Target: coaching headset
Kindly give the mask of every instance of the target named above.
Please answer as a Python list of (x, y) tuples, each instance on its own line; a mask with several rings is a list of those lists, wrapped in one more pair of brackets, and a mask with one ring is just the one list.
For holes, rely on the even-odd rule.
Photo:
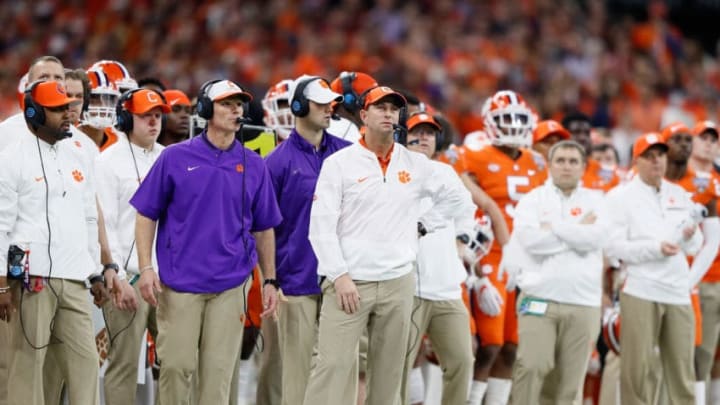
[(72, 136), (72, 132), (51, 128), (45, 125), (46, 118), (43, 106), (35, 102), (32, 96), (33, 90), (41, 83), (45, 82), (44, 79), (33, 83), (24, 91), (24, 107), (23, 114), (26, 122), (36, 131), (40, 128), (43, 128), (49, 131), (58, 141)]
[(293, 93), (290, 107), (292, 114), (298, 117), (304, 117), (308, 115), (309, 111), (309, 101), (304, 92), (305, 88), (313, 81), (318, 80), (324, 81), (329, 89), (330, 85), (328, 81), (318, 76), (312, 76), (306, 78), (298, 83)]
[[(167, 101), (163, 94), (154, 90), (143, 88), (137, 88), (135, 89), (129, 90), (122, 94), (116, 104), (116, 117), (115, 128), (124, 133), (127, 134), (131, 132), (134, 125), (132, 113), (128, 111), (124, 104), (129, 101), (130, 101), (135, 93), (141, 90), (148, 90), (158, 95), (165, 105)], [(167, 118), (164, 112), (161, 117), (162, 128), (165, 128)]]

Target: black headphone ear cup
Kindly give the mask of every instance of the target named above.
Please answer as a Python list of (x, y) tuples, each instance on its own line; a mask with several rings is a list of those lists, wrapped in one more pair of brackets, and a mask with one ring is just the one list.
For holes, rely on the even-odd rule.
[(355, 72), (341, 72), (340, 79), (341, 83), (343, 92), (343, 103), (345, 106), (345, 108), (352, 112), (356, 112), (358, 110), (362, 107), (359, 102), (359, 97), (352, 86), (352, 84), (355, 80), (356, 76)]
[(35, 128), (45, 125), (45, 115), (43, 107), (36, 103), (32, 97), (32, 92), (37, 85), (43, 81), (39, 81), (34, 83), (30, 87), (26, 89), (24, 97), (24, 116), (27, 122), (31, 124)]
[(290, 104), (291, 113), (297, 117), (304, 117), (308, 115), (309, 111), (309, 101), (305, 95), (304, 96), (304, 91), (308, 84), (318, 77), (310, 77), (300, 82), (296, 87), (293, 93), (291, 105)]
[(131, 113), (127, 111), (124, 104), (131, 99), (133, 94), (142, 89), (137, 89), (129, 90), (122, 94), (118, 100), (116, 104), (116, 119), (115, 128), (124, 133), (127, 134), (132, 131), (133, 127), (133, 118)]
[(207, 95), (207, 92), (210, 86), (221, 81), (222, 80), (217, 79), (213, 80), (210, 80), (204, 83), (200, 88), (199, 93), (197, 98), (196, 109), (198, 116), (207, 120), (211, 119), (214, 113), (213, 108), (213, 103)]

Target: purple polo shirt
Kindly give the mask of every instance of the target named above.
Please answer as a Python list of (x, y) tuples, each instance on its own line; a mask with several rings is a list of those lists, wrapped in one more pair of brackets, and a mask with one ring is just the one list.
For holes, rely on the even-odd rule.
[(158, 222), (156, 249), (161, 281), (175, 291), (194, 293), (217, 293), (239, 286), (247, 279), (257, 262), (256, 245), (251, 232), (262, 231), (277, 226), (282, 220), (268, 171), (262, 158), (236, 141), (226, 150), (220, 150), (210, 143), (203, 131), (202, 135), (167, 148), (161, 154), (130, 201), (139, 213)]
[(318, 262), (308, 238), (311, 206), (315, 188), (322, 164), (327, 157), (352, 143), (325, 132), (318, 151), (293, 129), (287, 140), (283, 142), (267, 156), (266, 161), (283, 218), (281, 224), (275, 228), (277, 278), (285, 295), (293, 296), (317, 294), (321, 292), (318, 283), (317, 267)]

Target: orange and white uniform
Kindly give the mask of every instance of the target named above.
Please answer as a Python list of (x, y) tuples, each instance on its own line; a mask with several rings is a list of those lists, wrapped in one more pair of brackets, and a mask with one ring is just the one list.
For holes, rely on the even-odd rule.
[[(707, 173), (695, 172), (692, 168), (688, 167), (684, 176), (680, 179), (676, 181), (669, 180), (679, 185), (689, 193), (693, 201), (704, 206), (713, 201), (713, 199), (717, 200), (720, 189), (720, 177), (713, 173)], [(701, 312), (699, 291), (696, 285), (691, 292), (691, 301), (695, 317), (695, 346), (702, 344), (702, 312)], [(706, 278), (719, 260), (716, 258), (715, 262), (708, 271), (705, 276)], [(688, 259), (692, 262), (692, 258)]]
[[(515, 161), (495, 146), (488, 145), (476, 150), (466, 148), (460, 153), (456, 169), (474, 176), (479, 186), (498, 204), (511, 232), (515, 206), (521, 197), (534, 188), (543, 184), (547, 177), (545, 162), (541, 155), (527, 148), (521, 148), (519, 157)], [(502, 254), (500, 245), (493, 243), (490, 252), (480, 260), (479, 266), (503, 297), (504, 302), (499, 316), (491, 317), (481, 312), (477, 303), (473, 303), (473, 316), (476, 322), (481, 345), (501, 345), (506, 342), (517, 343), (517, 318), (515, 310), (515, 291), (506, 292), (505, 279), (499, 279), (498, 272)]]
[(583, 186), (590, 189), (601, 190), (606, 193), (619, 184), (621, 179), (616, 169), (603, 166), (596, 160), (588, 158), (585, 172), (581, 180)]

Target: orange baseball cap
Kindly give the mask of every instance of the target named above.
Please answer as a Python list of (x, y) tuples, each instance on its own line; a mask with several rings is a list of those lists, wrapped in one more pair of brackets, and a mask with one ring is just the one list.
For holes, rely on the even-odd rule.
[(190, 100), (186, 94), (182, 91), (177, 89), (169, 89), (162, 92), (170, 106), (178, 105), (191, 106)]
[(365, 94), (363, 108), (366, 109), (371, 105), (376, 103), (386, 98), (398, 107), (401, 108), (405, 106), (407, 102), (404, 96), (390, 88), (385, 86), (378, 86), (370, 90)]
[(81, 100), (67, 96), (63, 83), (56, 81), (42, 81), (33, 86), (31, 95), (33, 100), (38, 104), (44, 107), (57, 107), (78, 102)]
[(565, 129), (561, 124), (554, 120), (545, 120), (540, 122), (539, 122), (533, 134), (533, 143), (539, 142), (541, 140), (551, 135), (557, 134), (561, 136), (565, 141), (571, 138), (570, 132)]
[(345, 94), (351, 90), (359, 95), (370, 89), (378, 86), (377, 81), (371, 76), (362, 72), (341, 72), (340, 75), (331, 82), (330, 86), (333, 91), (340, 94)]
[(706, 121), (701, 121), (696, 124), (693, 129), (692, 133), (697, 136), (702, 134), (708, 131), (714, 133), (717, 138), (720, 133), (716, 125), (713, 121), (705, 120)]
[(636, 158), (641, 155), (651, 147), (655, 145), (659, 145), (663, 147), (667, 152), (668, 148), (663, 137), (660, 133), (654, 132), (650, 132), (638, 137), (634, 143), (633, 148), (633, 158)]
[(442, 130), (440, 124), (435, 120), (433, 116), (425, 113), (420, 113), (414, 114), (407, 120), (407, 127), (409, 132), (418, 125), (423, 124), (428, 124), (432, 126), (438, 130)]
[(661, 133), (663, 141), (666, 142), (673, 136), (680, 133), (687, 134), (692, 134), (692, 132), (684, 123), (680, 122), (675, 122), (668, 125), (663, 128)]
[(164, 113), (168, 113), (171, 111), (171, 107), (165, 103), (158, 92), (150, 89), (140, 89), (133, 93), (131, 98), (125, 103), (125, 107), (130, 113), (137, 114), (143, 114), (156, 107), (160, 107)]

